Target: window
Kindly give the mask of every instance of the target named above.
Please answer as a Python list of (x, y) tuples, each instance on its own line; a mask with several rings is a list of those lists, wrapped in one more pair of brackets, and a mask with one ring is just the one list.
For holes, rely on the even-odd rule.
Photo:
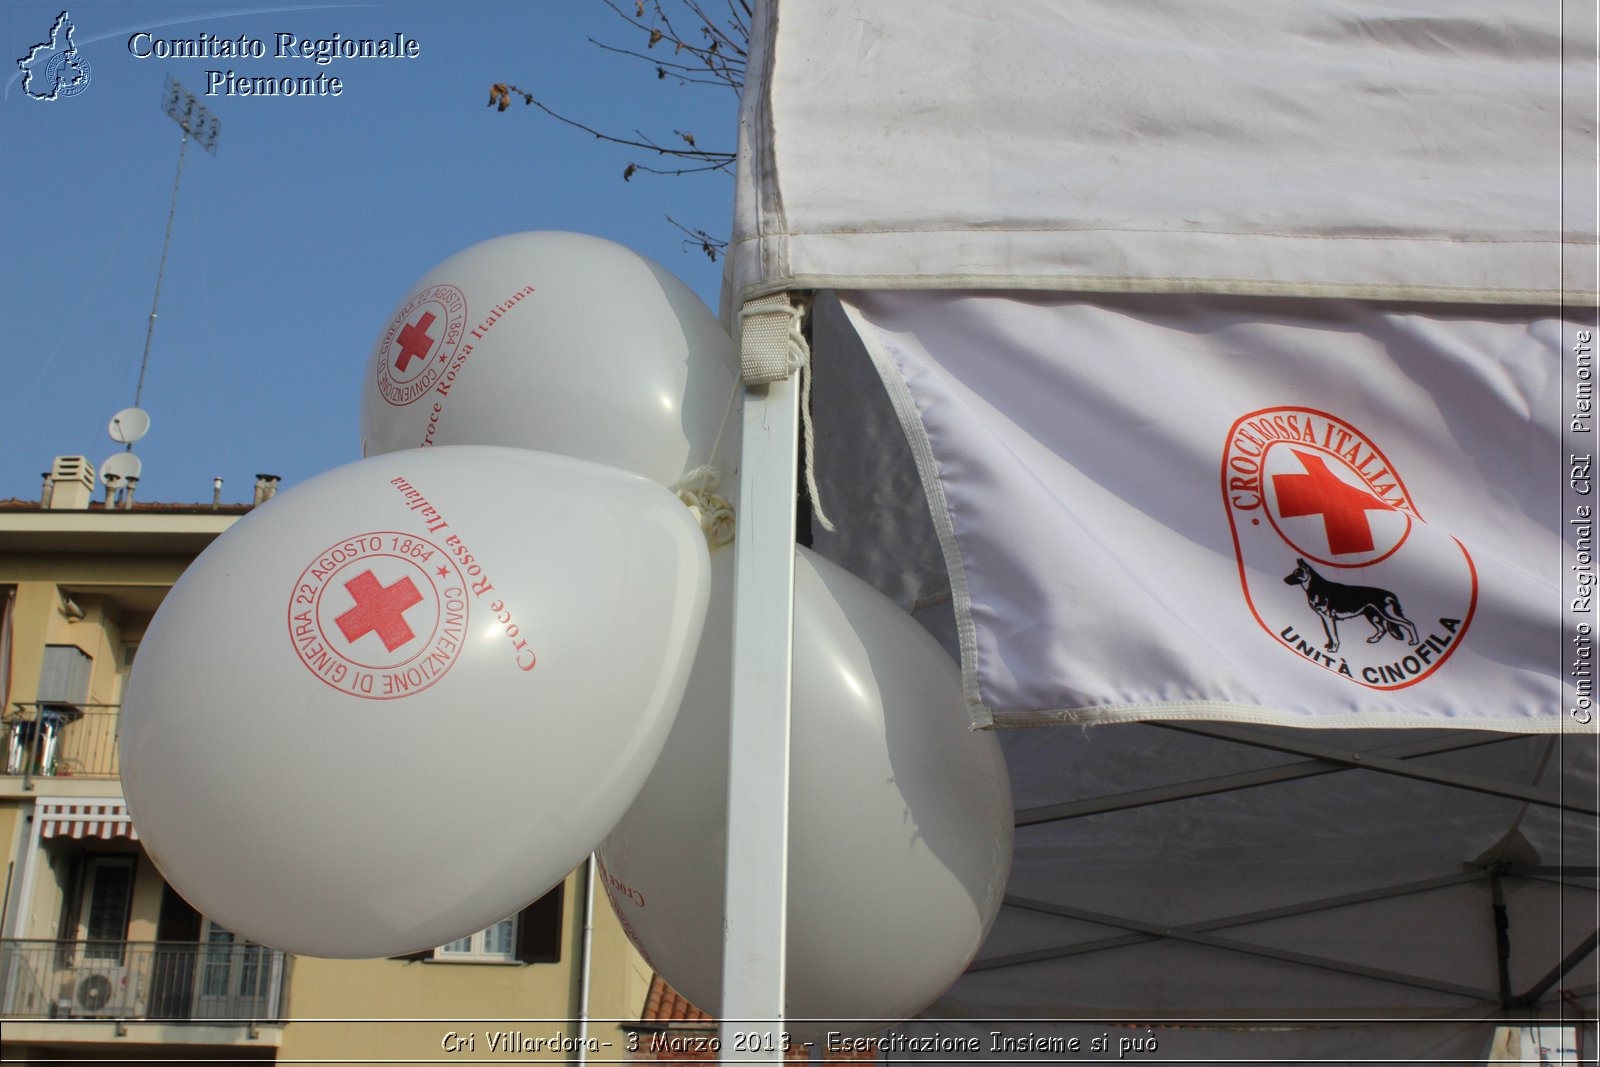
[(136, 858), (128, 854), (80, 854), (75, 860), (69, 882), (69, 896), (62, 911), (59, 939), (63, 942), (83, 941), (83, 958), (122, 961), (131, 911)]
[(262, 946), (237, 937), (233, 932), (208, 919), (206, 923), (206, 935), (201, 950), (201, 996), (207, 998), (257, 998), (264, 992), (265, 969), (263, 965), (266, 953), (271, 952)]
[(481, 931), (443, 946), (436, 950), (435, 959), (448, 960), (454, 959), (480, 961), (502, 960), (507, 961), (515, 960), (516, 935), (518, 915), (500, 921)]
[(134, 875), (133, 857), (96, 857), (90, 861), (82, 916), (85, 938), (88, 943), (85, 953), (87, 958), (121, 958), (122, 942), (126, 937), (131, 910)]
[(513, 916), (499, 921), (483, 930), (435, 949), (397, 958), (401, 959), (467, 963), (478, 962), (509, 962), (532, 963), (559, 962), (561, 958), (564, 888), (563, 883), (557, 885), (542, 897)]

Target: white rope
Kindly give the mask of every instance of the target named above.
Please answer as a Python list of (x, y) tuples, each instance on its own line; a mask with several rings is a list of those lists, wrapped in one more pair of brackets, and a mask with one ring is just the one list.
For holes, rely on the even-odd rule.
[[(811, 389), (813, 376), (810, 368), (809, 347), (804, 347), (802, 359), (797, 368), (800, 376), (801, 392), (801, 407), (804, 443), (804, 470), (808, 495), (813, 517), (826, 531), (832, 532), (835, 527), (823, 510), (815, 475), (814, 441), (815, 437), (811, 411)], [(802, 337), (801, 344), (806, 345)]]
[(741, 308), (741, 372), (744, 383), (759, 384), (782, 380), (798, 372), (804, 444), (804, 471), (808, 498), (814, 519), (828, 532), (836, 529), (823, 510), (815, 475), (814, 429), (811, 412), (811, 381), (810, 350), (801, 328), (804, 309), (791, 302), (787, 296), (781, 294), (752, 302)]
[(735, 514), (729, 500), (714, 491), (721, 485), (722, 473), (714, 464), (734, 403), (742, 384), (735, 381), (725, 406), (716, 436), (709, 451), (707, 464), (691, 468), (669, 487), (689, 509), (704, 531), (711, 549), (733, 542), (735, 527)]
[(694, 468), (686, 473), (669, 487), (688, 508), (705, 533), (709, 545), (714, 548), (731, 543), (734, 537), (735, 519), (733, 508), (726, 499), (714, 491), (720, 484), (722, 474), (716, 466), (707, 465)]
[(734, 407), (734, 403), (742, 387), (742, 382), (734, 381), (724, 408), (718, 430), (706, 460), (708, 464), (714, 464), (719, 454), (720, 445)]

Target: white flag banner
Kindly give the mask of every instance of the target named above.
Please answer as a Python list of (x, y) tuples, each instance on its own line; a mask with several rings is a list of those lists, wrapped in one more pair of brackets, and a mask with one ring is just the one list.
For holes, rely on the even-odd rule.
[(918, 465), (950, 575), (968, 697), (978, 724), (1202, 719), (1328, 727), (1465, 727), (1533, 732), (1559, 732), (1573, 689), (1562, 670), (1562, 543), (1585, 535), (1562, 522), (1561, 361), (1567, 324), (1539, 313), (1325, 301), (1149, 296), (1123, 298), (887, 291), (842, 294), (845, 306), (895, 403)]

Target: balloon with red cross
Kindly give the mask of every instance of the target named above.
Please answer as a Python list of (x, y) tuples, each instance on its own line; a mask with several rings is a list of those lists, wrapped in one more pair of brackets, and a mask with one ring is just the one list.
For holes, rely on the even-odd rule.
[(363, 455), (446, 444), (504, 445), (579, 457), (638, 473), (669, 486), (691, 469), (716, 462), (717, 444), (736, 437), (727, 427), (740, 380), (730, 336), (700, 299), (667, 270), (621, 245), (588, 234), (536, 231), (501, 236), (467, 248), (427, 272), (398, 304), (374, 344), (363, 379), (360, 410)]
[[(580, 460), (504, 448), (446, 447), (377, 457), (336, 469), (277, 495), (228, 530), (190, 566), (162, 604), (140, 649), (123, 706), (121, 749), (125, 793), (141, 836), (169, 882), (198, 909), (250, 940), (308, 955), (350, 957), (394, 955), (448, 943), (483, 928), (540, 896), (579, 864), (631, 803), (664, 744), (697, 649), (706, 607), (709, 563), (704, 535), (677, 497), (644, 477)], [(509, 507), (516, 500), (537, 500), (538, 522)]]

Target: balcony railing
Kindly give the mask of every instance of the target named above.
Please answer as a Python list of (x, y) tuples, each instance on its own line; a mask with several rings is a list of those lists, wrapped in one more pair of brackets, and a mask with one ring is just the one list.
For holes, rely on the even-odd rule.
[(234, 1023), (247, 1026), (279, 1020), (285, 982), (284, 953), (263, 946), (220, 943), (0, 940), (0, 1018)]
[(24, 777), (24, 789), (32, 788), (32, 779), (43, 777), (55, 778), (118, 779), (120, 767), (117, 739), (120, 725), (120, 704), (15, 703), (3, 718), (4, 774)]

